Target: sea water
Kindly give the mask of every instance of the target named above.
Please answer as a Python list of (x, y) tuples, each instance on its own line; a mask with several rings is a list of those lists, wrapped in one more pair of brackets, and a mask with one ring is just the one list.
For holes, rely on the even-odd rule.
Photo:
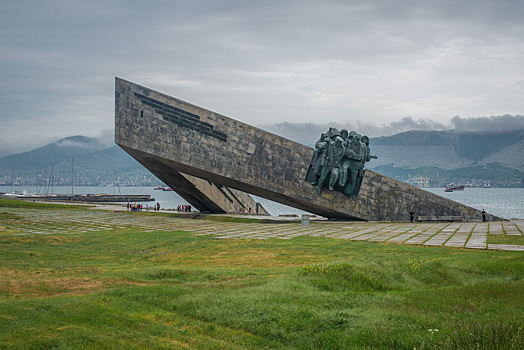
[(480, 210), (484, 209), (487, 212), (493, 215), (508, 219), (515, 218), (524, 219), (524, 188), (466, 188), (462, 191), (445, 192), (443, 188), (427, 188), (426, 190), (452, 200)]
[[(524, 188), (467, 188), (463, 191), (444, 192), (444, 188), (427, 188), (426, 190), (436, 194), (480, 210), (483, 209), (490, 214), (509, 219), (514, 218), (524, 219)], [(153, 202), (139, 202), (145, 206), (152, 206), (158, 202), (165, 209), (176, 209), (178, 205), (190, 204), (173, 191), (154, 190), (154, 186), (148, 187), (125, 187), (85, 186), (76, 186), (72, 189), (74, 194), (138, 194), (149, 195), (156, 200)], [(260, 202), (269, 213), (274, 216), (289, 214), (295, 214), (300, 215), (306, 212), (259, 197), (253, 196), (256, 201)], [(42, 193), (43, 190), (34, 186), (20, 186), (0, 185), (0, 192), (23, 191), (30, 193)], [(56, 194), (72, 194), (71, 186), (56, 186), (51, 190)], [(45, 192), (51, 192), (50, 189)]]

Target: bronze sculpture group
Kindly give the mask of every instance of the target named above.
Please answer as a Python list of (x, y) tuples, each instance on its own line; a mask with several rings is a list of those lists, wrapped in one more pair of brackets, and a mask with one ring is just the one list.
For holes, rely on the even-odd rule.
[(320, 138), (316, 143), (311, 162), (306, 177), (306, 181), (317, 187), (318, 194), (320, 194), (323, 187), (327, 187), (331, 190), (336, 190), (344, 193), (350, 196), (354, 196), (358, 195), (364, 174), (364, 164), (373, 158), (378, 158), (370, 153), (369, 140), (368, 136), (362, 136), (354, 131), (349, 132), (345, 129), (339, 130), (335, 128), (330, 128), (326, 133), (322, 133)]

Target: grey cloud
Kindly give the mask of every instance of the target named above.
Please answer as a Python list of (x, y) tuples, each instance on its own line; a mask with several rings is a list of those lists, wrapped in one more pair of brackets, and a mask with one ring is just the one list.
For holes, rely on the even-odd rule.
[(411, 117), (405, 117), (400, 120), (386, 124), (378, 125), (357, 120), (353, 121), (324, 123), (292, 123), (286, 122), (264, 125), (260, 125), (261, 128), (285, 137), (300, 143), (311, 146), (319, 137), (321, 133), (327, 131), (330, 127), (334, 127), (340, 129), (354, 130), (363, 135), (367, 135), (371, 137), (387, 136), (406, 131), (413, 130), (444, 130), (450, 128), (442, 124), (426, 119), (415, 120)]
[(114, 145), (114, 130), (112, 129), (105, 129), (99, 134), (94, 137), (98, 138), (101, 142), (101, 143), (107, 147), (110, 147)]
[(54, 143), (59, 147), (75, 147), (90, 148), (94, 150), (95, 150), (99, 149), (98, 145), (94, 144), (95, 143), (91, 144), (83, 142), (76, 141), (74, 140), (63, 139), (58, 142)]
[(453, 117), (450, 122), (453, 129), (464, 131), (507, 131), (524, 129), (524, 116), (520, 115), (513, 116), (511, 115), (503, 115), (501, 116), (477, 117), (470, 117), (462, 118), (458, 116)]
[[(3, 132), (11, 135), (24, 133), (25, 137), (2, 137), (3, 150), (29, 148), (31, 144), (82, 133), (90, 137), (113, 127), (113, 78), (118, 76), (166, 93), (252, 124), (286, 122), (292, 126), (303, 123), (315, 124), (317, 120), (332, 120), (340, 125), (360, 118), (363, 123), (353, 122), (355, 130), (361, 125), (371, 135), (383, 135), (391, 129), (438, 127), (447, 125), (453, 115), (496, 115), (501, 113), (522, 114), (524, 87), (524, 24), (519, 16), (524, 10), (524, 2), (490, 0), (425, 2), (410, 0), (387, 2), (329, 0), (323, 1), (198, 1), (145, 2), (141, 1), (23, 1), (0, 2), (0, 104), (3, 109), (0, 119)], [(303, 135), (308, 135), (308, 128), (299, 129)]]
[(357, 121), (322, 123), (292, 123), (286, 122), (264, 125), (260, 125), (261, 128), (306, 145), (312, 146), (319, 137), (321, 133), (327, 131), (329, 127), (334, 127), (340, 129), (344, 128), (350, 130), (354, 130), (363, 135), (367, 135), (371, 137), (387, 136), (412, 130), (453, 130), (464, 132), (489, 131), (507, 131), (524, 129), (524, 116), (520, 116), (502, 115), (504, 116), (480, 117), (476, 117), (462, 118), (458, 116), (454, 117), (449, 124), (440, 123), (429, 119), (415, 119), (411, 117), (405, 117), (399, 120), (385, 124), (377, 125), (357, 120)]
[[(402, 132), (410, 130), (445, 130), (447, 127), (443, 124), (432, 120), (428, 118), (424, 118), (415, 120), (411, 117), (405, 117), (398, 121), (393, 121), (387, 125), (381, 126), (382, 132), (382, 136), (387, 134), (396, 133)], [(380, 135), (372, 135), (374, 136), (378, 136)], [(389, 132), (386, 131), (389, 130)]]

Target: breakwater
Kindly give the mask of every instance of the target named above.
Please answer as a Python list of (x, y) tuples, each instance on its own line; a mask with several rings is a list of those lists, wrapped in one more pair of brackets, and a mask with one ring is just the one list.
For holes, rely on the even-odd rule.
[(68, 195), (64, 194), (54, 195), (19, 195), (3, 194), (2, 197), (22, 200), (43, 201), (79, 202), (94, 202), (98, 203), (111, 202), (144, 202), (155, 201), (155, 198), (152, 198), (151, 195), (123, 194), (114, 195), (108, 194), (84, 194)]

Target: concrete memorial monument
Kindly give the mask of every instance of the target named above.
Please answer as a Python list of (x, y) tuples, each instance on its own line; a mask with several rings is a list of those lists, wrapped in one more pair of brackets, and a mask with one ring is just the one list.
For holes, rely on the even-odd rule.
[[(230, 193), (249, 193), (331, 219), (405, 221), (409, 220), (409, 213), (414, 207), (418, 215), (441, 217), (459, 217), (465, 220), (481, 220), (480, 211), (369, 170), (364, 170), (364, 164), (376, 156), (370, 155), (369, 138), (344, 130), (331, 129), (320, 137), (314, 149), (181, 100), (124, 80), (116, 78), (115, 95), (115, 142), (127, 152), (186, 199), (198, 210), (216, 212), (232, 211), (219, 203), (232, 201)], [(258, 209), (256, 204), (250, 206), (253, 213)], [(489, 215), (489, 219), (499, 219)]]

